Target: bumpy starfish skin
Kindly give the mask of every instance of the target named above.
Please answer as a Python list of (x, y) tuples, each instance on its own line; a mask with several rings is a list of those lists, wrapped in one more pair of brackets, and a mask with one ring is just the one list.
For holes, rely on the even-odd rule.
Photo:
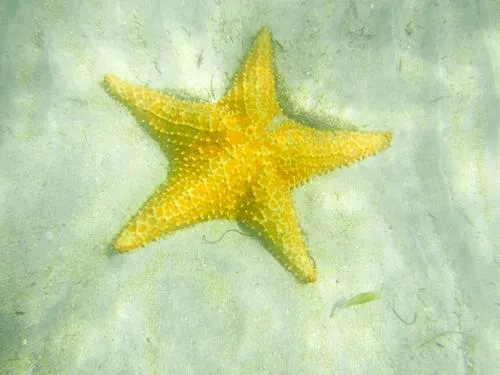
[(376, 153), (389, 145), (392, 135), (386, 132), (323, 131), (304, 126), (285, 117), (276, 98), (276, 86), (273, 62), (272, 36), (268, 28), (263, 28), (257, 36), (250, 54), (226, 96), (214, 104), (187, 101), (147, 88), (124, 82), (112, 75), (105, 75), (104, 82), (108, 90), (129, 108), (137, 118), (147, 122), (156, 134), (167, 142), (172, 165), (168, 180), (145, 204), (120, 233), (114, 244), (115, 249), (120, 252), (133, 250), (160, 238), (161, 235), (204, 220), (223, 218), (239, 220), (265, 236), (270, 244), (270, 250), (279, 261), (302, 281), (313, 283), (316, 279), (315, 265), (308, 253), (292, 201), (291, 189), (316, 176)]

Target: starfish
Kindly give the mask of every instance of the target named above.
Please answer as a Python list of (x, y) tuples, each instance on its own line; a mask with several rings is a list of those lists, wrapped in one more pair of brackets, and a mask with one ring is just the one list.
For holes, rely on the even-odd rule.
[(136, 118), (147, 123), (156, 137), (166, 144), (171, 165), (167, 181), (162, 185), (125, 226), (114, 242), (114, 248), (119, 252), (131, 251), (158, 239), (164, 234), (208, 219), (234, 219), (254, 230), (268, 245), (269, 250), (281, 264), (303, 282), (314, 282), (316, 278), (315, 264), (309, 254), (293, 204), (291, 190), (314, 177), (376, 153), (389, 145), (392, 134), (388, 132), (364, 132), (340, 130), (318, 130), (299, 123), (285, 116), (277, 100), (271, 31), (263, 27), (259, 32), (245, 62), (226, 95), (214, 104), (181, 99), (165, 93), (122, 81), (110, 73), (104, 77), (104, 86), (110, 94), (126, 105)]

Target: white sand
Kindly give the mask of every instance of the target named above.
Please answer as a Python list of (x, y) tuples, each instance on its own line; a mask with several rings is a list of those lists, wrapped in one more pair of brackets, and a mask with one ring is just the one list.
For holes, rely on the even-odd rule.
[[(112, 2), (46, 1), (0, 4), (0, 374), (18, 374), (492, 374), (500, 356), (499, 288), (500, 168), (500, 3), (496, 1), (268, 1), (172, 1), (122, 1), (120, 5), (102, 5)], [(261, 25), (268, 25), (274, 33), (276, 62), (281, 79), (279, 89), (289, 113), (307, 112), (325, 125), (334, 114), (356, 122), (364, 129), (393, 131), (391, 148), (354, 166), (321, 177), (295, 191), (296, 207), (319, 274), (317, 284), (303, 286), (281, 267), (256, 239), (231, 232), (216, 244), (206, 243), (238, 225), (228, 221), (207, 222), (173, 234), (127, 257), (113, 254), (109, 245), (118, 231), (168, 173), (168, 161), (135, 120), (98, 85), (105, 72), (157, 88), (180, 90), (202, 98), (221, 97)], [(330, 311), (342, 299), (361, 292), (382, 290), (382, 299), (339, 311), (330, 319)]]

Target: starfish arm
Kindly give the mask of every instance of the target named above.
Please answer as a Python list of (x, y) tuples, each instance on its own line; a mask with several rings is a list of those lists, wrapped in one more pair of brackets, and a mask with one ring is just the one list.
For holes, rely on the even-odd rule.
[(258, 127), (265, 127), (277, 114), (281, 113), (281, 109), (276, 98), (276, 86), (273, 63), (272, 35), (269, 29), (264, 27), (259, 32), (254, 43), (253, 47), (244, 64), (242, 69), (236, 76), (232, 87), (227, 94), (217, 105), (222, 108), (233, 108), (246, 115), (250, 119), (252, 124)]
[(258, 180), (257, 184), (252, 188), (253, 198), (241, 211), (239, 219), (262, 234), (271, 242), (270, 251), (280, 263), (302, 281), (307, 282), (315, 282), (316, 278), (315, 265), (307, 250), (301, 231), (298, 218), (293, 207), (292, 198), (289, 189), (277, 182), (275, 176), (265, 172)]
[(281, 171), (286, 177), (289, 187), (294, 187), (314, 177), (325, 173), (337, 168), (347, 166), (368, 156), (373, 155), (387, 147), (390, 143), (392, 136), (391, 132), (319, 131), (288, 121), (280, 125), (276, 133), (276, 142), (279, 150)]
[(224, 216), (224, 211), (215, 209), (220, 207), (216, 200), (220, 195), (217, 190), (217, 185), (208, 178), (198, 178), (194, 176), (176, 179), (157, 191), (144, 205), (134, 217), (128, 222), (114, 242), (114, 247), (117, 251), (122, 252), (134, 250), (160, 238), (162, 235), (198, 222)]
[(194, 132), (210, 132), (217, 131), (218, 121), (212, 121), (214, 112), (214, 106), (206, 103), (199, 103), (178, 99), (169, 95), (148, 88), (123, 81), (113, 75), (108, 74), (104, 78), (104, 83), (105, 87), (111, 94), (128, 107), (137, 119), (146, 121), (157, 134), (162, 135), (181, 136), (185, 130), (188, 134)]
[(209, 162), (211, 173), (199, 169), (179, 168), (179, 172), (174, 176), (150, 198), (120, 233), (114, 244), (115, 249), (121, 252), (128, 251), (144, 246), (150, 242), (158, 239), (162, 235), (198, 222), (219, 218), (234, 218), (240, 197), (244, 194), (245, 179), (238, 176), (233, 176), (227, 172), (236, 166), (225, 158), (218, 158)]

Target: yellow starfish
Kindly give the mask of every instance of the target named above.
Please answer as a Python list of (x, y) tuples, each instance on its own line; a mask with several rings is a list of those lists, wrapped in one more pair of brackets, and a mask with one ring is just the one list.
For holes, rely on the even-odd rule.
[(172, 167), (168, 179), (146, 203), (124, 228), (114, 243), (115, 249), (120, 252), (133, 250), (159, 238), (163, 234), (206, 220), (222, 218), (238, 220), (255, 230), (266, 239), (273, 255), (290, 271), (304, 282), (314, 282), (316, 278), (315, 265), (308, 252), (292, 202), (291, 190), (313, 177), (352, 163), (387, 147), (391, 139), (391, 132), (321, 131), (302, 125), (284, 116), (276, 97), (276, 86), (273, 59), (272, 36), (268, 28), (261, 28), (246, 61), (227, 94), (216, 103), (203, 103), (184, 100), (147, 88), (124, 82), (111, 74), (104, 77), (105, 87), (131, 110), (138, 119), (147, 122), (156, 134), (167, 142)]

